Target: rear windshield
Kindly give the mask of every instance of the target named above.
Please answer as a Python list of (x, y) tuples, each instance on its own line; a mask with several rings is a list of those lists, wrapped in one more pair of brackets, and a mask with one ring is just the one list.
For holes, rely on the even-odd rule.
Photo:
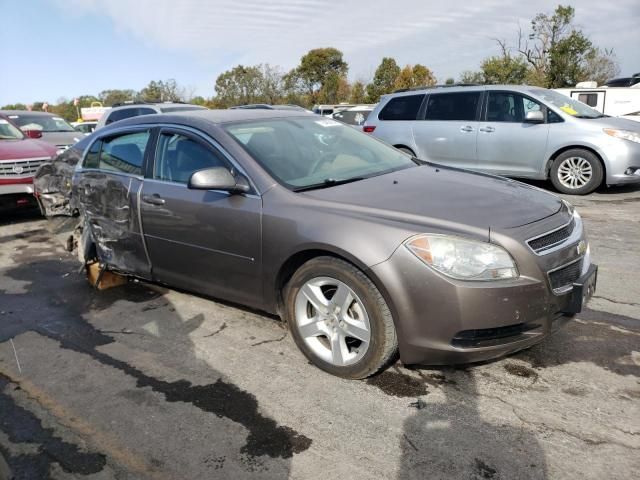
[(7, 115), (11, 120), (23, 130), (40, 130), (43, 132), (75, 132), (74, 128), (62, 118), (60, 117), (45, 115), (37, 115), (22, 114), (18, 115)]
[(333, 118), (344, 123), (351, 125), (363, 125), (370, 113), (370, 110), (363, 110), (361, 111), (341, 111), (333, 114)]
[(277, 180), (288, 188), (295, 190), (336, 182), (366, 178), (397, 170), (417, 166), (411, 157), (380, 141), (353, 128), (331, 119), (315, 117), (294, 117), (232, 124), (225, 127), (226, 131), (266, 170)]

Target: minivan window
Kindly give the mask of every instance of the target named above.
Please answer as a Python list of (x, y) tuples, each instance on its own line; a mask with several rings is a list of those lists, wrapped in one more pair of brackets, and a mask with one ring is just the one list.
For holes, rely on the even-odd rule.
[(458, 93), (435, 94), (431, 94), (428, 99), (425, 120), (465, 121), (472, 121), (476, 120), (478, 106), (481, 92), (456, 92)]
[(182, 134), (168, 132), (160, 134), (154, 169), (154, 178), (160, 180), (187, 184), (191, 176), (195, 171), (227, 165), (222, 157), (200, 143)]
[(562, 110), (564, 113), (577, 118), (583, 118), (590, 119), (603, 117), (604, 115), (581, 102), (565, 95), (551, 90), (538, 88), (539, 89), (531, 89), (530, 92), (534, 95)]
[(142, 165), (144, 153), (149, 137), (149, 131), (143, 131), (105, 138), (99, 156), (99, 169), (137, 175), (142, 175)]
[(524, 122), (526, 114), (531, 111), (541, 111), (541, 106), (538, 102), (519, 94), (512, 92), (493, 91), (489, 92), (487, 108), (487, 121), (492, 122), (511, 122), (520, 123)]
[(153, 109), (149, 108), (143, 108), (133, 107), (131, 108), (126, 108), (118, 110), (113, 111), (109, 116), (105, 123), (108, 124), (125, 119), (141, 115), (157, 113)]
[(423, 94), (419, 95), (410, 95), (394, 97), (387, 103), (377, 117), (381, 120), (416, 120), (420, 107), (424, 98)]

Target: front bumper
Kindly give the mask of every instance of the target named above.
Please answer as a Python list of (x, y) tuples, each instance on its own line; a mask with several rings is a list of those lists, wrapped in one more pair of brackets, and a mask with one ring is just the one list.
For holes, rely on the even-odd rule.
[(553, 295), (543, 272), (536, 276), (524, 274), (517, 279), (491, 282), (467, 282), (450, 279), (428, 268), (405, 248), (401, 247), (386, 261), (371, 268), (372, 272), (381, 281), (392, 304), (398, 334), (401, 360), (407, 364), (424, 364), (437, 365), (467, 363), (489, 360), (527, 348), (539, 342), (566, 322), (569, 315), (575, 312), (575, 301), (572, 291), (562, 295)]
[(11, 181), (0, 179), (0, 195), (17, 194), (29, 194), (33, 195), (34, 191), (33, 182), (32, 176), (27, 178), (13, 179)]
[(606, 183), (609, 185), (614, 185), (640, 183), (640, 144), (620, 139), (613, 139), (615, 140), (606, 151)]

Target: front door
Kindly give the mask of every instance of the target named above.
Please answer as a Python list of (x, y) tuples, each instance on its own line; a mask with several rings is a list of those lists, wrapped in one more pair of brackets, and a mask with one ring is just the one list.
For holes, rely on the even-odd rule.
[(154, 166), (145, 179), (141, 195), (141, 211), (144, 235), (151, 260), (154, 278), (158, 281), (208, 295), (250, 305), (258, 305), (262, 302), (261, 280), (261, 198), (253, 194), (232, 194), (222, 191), (188, 189), (187, 184), (192, 172), (218, 166), (232, 167), (222, 153), (199, 136), (181, 130), (167, 129), (160, 132), (156, 148)]
[(514, 92), (502, 91), (489, 91), (487, 97), (486, 119), (480, 123), (477, 140), (477, 169), (492, 174), (520, 177), (537, 177), (543, 169), (546, 160), (547, 140), (549, 129), (549, 123), (525, 123), (526, 112), (533, 111), (542, 111), (542, 105), (526, 96)]

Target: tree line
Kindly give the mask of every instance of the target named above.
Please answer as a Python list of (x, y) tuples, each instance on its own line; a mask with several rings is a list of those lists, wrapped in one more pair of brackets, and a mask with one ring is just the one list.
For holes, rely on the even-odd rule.
[[(418, 64), (400, 66), (394, 58), (383, 57), (371, 80), (359, 79), (349, 83), (348, 76), (349, 67), (341, 51), (332, 47), (311, 49), (301, 57), (299, 64), (289, 71), (269, 64), (239, 65), (218, 75), (214, 85), (215, 94), (211, 97), (193, 96), (193, 91), (178, 84), (174, 79), (153, 81), (140, 91), (115, 89), (105, 90), (96, 95), (77, 96), (78, 106), (71, 100), (62, 98), (54, 105), (49, 105), (47, 110), (70, 120), (76, 119), (79, 109), (99, 100), (106, 107), (127, 101), (183, 101), (214, 108), (227, 108), (231, 106), (256, 103), (279, 104), (295, 104), (310, 108), (313, 104), (362, 103), (377, 103), (381, 95), (400, 89), (434, 86), (437, 82), (435, 74), (426, 65)], [(597, 47), (575, 23), (575, 8), (560, 5), (551, 13), (539, 13), (533, 18), (527, 31), (518, 28), (514, 40), (496, 39), (499, 54), (484, 58), (477, 69), (461, 72), (457, 83), (492, 84), (526, 84), (552, 88), (573, 86), (580, 81), (593, 80), (600, 84), (619, 74), (619, 66), (613, 51)], [(4, 105), (4, 109), (27, 109), (25, 104)], [(35, 102), (30, 108), (43, 111), (45, 102)], [(447, 78), (445, 84), (455, 84), (457, 79)]]

